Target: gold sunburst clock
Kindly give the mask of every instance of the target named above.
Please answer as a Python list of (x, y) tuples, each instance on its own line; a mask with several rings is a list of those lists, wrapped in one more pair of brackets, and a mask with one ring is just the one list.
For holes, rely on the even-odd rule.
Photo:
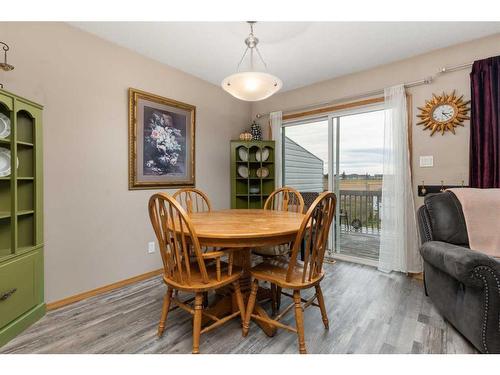
[(443, 92), (443, 94), (439, 96), (434, 94), (431, 100), (426, 101), (425, 106), (417, 108), (422, 112), (417, 116), (422, 120), (416, 124), (419, 125), (424, 125), (423, 130), (431, 129), (431, 136), (438, 131), (443, 135), (447, 131), (451, 131), (454, 135), (456, 126), (464, 126), (463, 122), (470, 119), (467, 112), (471, 109), (466, 106), (470, 103), (470, 101), (464, 102), (463, 96), (457, 97), (454, 90), (452, 93), (448, 95)]

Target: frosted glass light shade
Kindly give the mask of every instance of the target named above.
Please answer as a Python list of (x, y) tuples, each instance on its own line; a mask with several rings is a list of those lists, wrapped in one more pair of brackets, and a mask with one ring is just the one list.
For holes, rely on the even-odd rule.
[(223, 89), (238, 99), (248, 101), (257, 101), (265, 99), (271, 96), (281, 89), (282, 85), (282, 81), (278, 78), (268, 73), (248, 71), (234, 74), (227, 77), (222, 81), (221, 85)]

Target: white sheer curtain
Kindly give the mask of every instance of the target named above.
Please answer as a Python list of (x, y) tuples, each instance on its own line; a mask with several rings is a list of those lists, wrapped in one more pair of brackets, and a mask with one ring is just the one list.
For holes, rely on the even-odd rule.
[(394, 271), (407, 272), (421, 272), (422, 264), (418, 249), (418, 239), (411, 176), (408, 136), (408, 117), (405, 88), (402, 84), (385, 89), (385, 117), (383, 163), (383, 175), (381, 213), (382, 227), (380, 241), (379, 270), (386, 272)]
[(275, 180), (275, 187), (278, 188), (282, 186), (282, 111), (270, 113), (269, 123), (271, 128), (272, 138), (275, 142), (275, 162), (274, 166)]

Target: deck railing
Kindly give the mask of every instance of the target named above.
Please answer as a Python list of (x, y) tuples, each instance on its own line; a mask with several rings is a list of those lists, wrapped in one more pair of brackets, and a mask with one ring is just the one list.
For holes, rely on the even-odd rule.
[(341, 232), (354, 232), (372, 234), (379, 234), (381, 227), (380, 212), (382, 191), (340, 190), (340, 216), (339, 220)]

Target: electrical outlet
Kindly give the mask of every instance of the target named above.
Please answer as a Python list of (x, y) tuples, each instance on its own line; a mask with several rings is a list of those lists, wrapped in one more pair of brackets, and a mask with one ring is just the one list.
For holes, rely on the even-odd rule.
[(148, 253), (151, 254), (155, 252), (155, 242), (149, 242), (148, 245)]

